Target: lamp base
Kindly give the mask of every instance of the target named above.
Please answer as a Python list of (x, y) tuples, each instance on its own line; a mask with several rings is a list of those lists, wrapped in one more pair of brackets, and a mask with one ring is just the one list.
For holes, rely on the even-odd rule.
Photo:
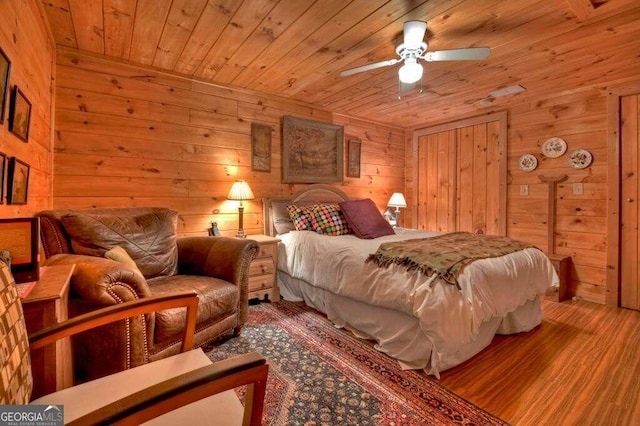
[(247, 236), (244, 231), (245, 230), (242, 229), (238, 230), (238, 231), (236, 235), (237, 238), (246, 238)]

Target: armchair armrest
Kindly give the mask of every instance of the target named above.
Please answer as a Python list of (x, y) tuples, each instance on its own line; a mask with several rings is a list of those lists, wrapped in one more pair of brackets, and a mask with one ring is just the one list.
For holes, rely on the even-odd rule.
[(205, 275), (220, 278), (237, 285), (244, 279), (243, 274), (247, 274), (249, 265), (258, 253), (258, 245), (254, 241), (243, 239), (227, 237), (181, 237), (177, 239), (178, 249), (178, 274)]
[(47, 259), (43, 265), (76, 264), (71, 280), (73, 290), (86, 302), (97, 305), (111, 305), (123, 302), (151, 296), (148, 285), (144, 277), (125, 264), (108, 259), (99, 257), (74, 254), (58, 254)]
[(30, 350), (39, 349), (55, 342), (60, 339), (67, 337), (107, 324), (139, 315), (165, 309), (187, 307), (186, 324), (183, 335), (181, 352), (192, 349), (193, 345), (193, 335), (195, 330), (198, 302), (198, 295), (194, 292), (185, 292), (168, 295), (149, 297), (119, 304), (90, 312), (51, 326), (29, 335)]
[(137, 425), (171, 411), (199, 400), (243, 385), (247, 385), (247, 392), (245, 400), (244, 420), (243, 424), (260, 425), (268, 371), (268, 364), (260, 354), (253, 352), (224, 360), (205, 366), (150, 387), (107, 405), (73, 421), (68, 425), (101, 424), (110, 424)]

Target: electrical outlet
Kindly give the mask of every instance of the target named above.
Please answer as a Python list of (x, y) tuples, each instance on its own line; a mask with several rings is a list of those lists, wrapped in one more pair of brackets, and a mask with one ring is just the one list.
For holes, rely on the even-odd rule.
[(528, 196), (529, 192), (529, 190), (528, 185), (520, 185), (520, 195), (523, 196)]
[(584, 193), (584, 184), (582, 183), (573, 183), (573, 195), (583, 195)]

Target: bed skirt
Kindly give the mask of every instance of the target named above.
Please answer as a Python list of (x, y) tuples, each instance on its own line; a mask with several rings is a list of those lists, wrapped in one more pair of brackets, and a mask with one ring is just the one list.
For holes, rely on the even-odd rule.
[(440, 372), (458, 365), (469, 359), (488, 346), (496, 334), (511, 334), (529, 331), (541, 323), (542, 319), (541, 298), (537, 296), (504, 317), (496, 317), (482, 324), (476, 338), (462, 347), (457, 352), (448, 354), (439, 354), (439, 362), (432, 360), (432, 347), (428, 330), (422, 330), (419, 320), (415, 317), (387, 308), (370, 305), (350, 298), (334, 294), (278, 271), (278, 281), (281, 296), (287, 301), (302, 302), (323, 313), (338, 327), (346, 328), (359, 338), (374, 340), (376, 349), (396, 359), (399, 363), (402, 369), (423, 369), (428, 373), (438, 377)]

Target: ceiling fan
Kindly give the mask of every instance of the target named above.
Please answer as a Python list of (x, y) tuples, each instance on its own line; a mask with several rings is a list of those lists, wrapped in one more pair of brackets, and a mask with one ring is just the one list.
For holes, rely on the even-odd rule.
[(403, 66), (399, 68), (398, 73), (400, 82), (409, 84), (414, 83), (422, 78), (423, 68), (419, 61), (421, 59), (428, 62), (437, 61), (468, 60), (476, 60), (485, 59), (489, 56), (490, 49), (486, 47), (454, 49), (427, 52), (427, 43), (423, 40), (427, 26), (426, 22), (413, 20), (404, 23), (404, 41), (396, 47), (396, 52), (400, 58), (396, 58), (366, 65), (342, 71), (340, 76), (349, 76), (354, 74), (393, 65), (403, 61)]

